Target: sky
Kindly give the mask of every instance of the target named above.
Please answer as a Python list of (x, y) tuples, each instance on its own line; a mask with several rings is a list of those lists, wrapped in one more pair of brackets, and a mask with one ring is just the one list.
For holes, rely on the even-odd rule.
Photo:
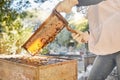
[[(60, 0), (46, 0), (45, 2), (41, 2), (40, 0), (38, 0), (39, 2), (35, 2), (35, 0), (15, 0), (15, 1), (13, 1), (12, 5), (11, 5), (11, 8), (16, 9), (16, 10), (19, 10), (19, 8), (21, 8), (20, 11), (26, 11), (26, 10), (31, 10), (36, 8), (41, 8), (45, 10), (50, 10), (53, 9), (55, 7), (55, 5), (57, 5), (57, 4)], [(27, 4), (26, 4), (27, 3)], [(22, 8), (21, 7), (22, 7)]]

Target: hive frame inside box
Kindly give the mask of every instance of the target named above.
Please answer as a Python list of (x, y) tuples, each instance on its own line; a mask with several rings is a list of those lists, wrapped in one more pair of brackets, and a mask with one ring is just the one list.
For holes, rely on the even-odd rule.
[(7, 60), (1, 59), (0, 60), (0, 80), (77, 80), (77, 61), (75, 60), (67, 60), (62, 62), (54, 63), (56, 64), (43, 65), (39, 66), (35, 66), (24, 64), (13, 62)]

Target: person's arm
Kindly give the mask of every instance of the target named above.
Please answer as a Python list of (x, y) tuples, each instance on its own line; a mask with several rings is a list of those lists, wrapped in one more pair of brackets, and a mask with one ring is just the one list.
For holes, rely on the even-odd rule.
[(104, 0), (78, 0), (79, 4), (77, 4), (78, 8), (80, 6), (85, 6), (94, 5), (99, 3), (103, 1), (106, 1)]

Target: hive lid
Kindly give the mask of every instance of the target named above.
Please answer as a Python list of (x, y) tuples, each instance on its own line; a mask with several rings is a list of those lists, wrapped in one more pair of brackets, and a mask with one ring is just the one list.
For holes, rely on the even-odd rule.
[(0, 58), (1, 59), (6, 61), (18, 63), (27, 65), (36, 66), (40, 66), (47, 65), (54, 64), (67, 61), (69, 60), (73, 60), (71, 59), (61, 58), (55, 57), (41, 56), (42, 57), (38, 56), (30, 57), (26, 56), (28, 57), (24, 56), (22, 57), (17, 57), (13, 58), (15, 57), (5, 58)]

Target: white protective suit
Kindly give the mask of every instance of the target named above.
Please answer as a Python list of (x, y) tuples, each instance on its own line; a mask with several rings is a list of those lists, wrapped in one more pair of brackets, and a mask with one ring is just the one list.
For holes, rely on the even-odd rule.
[(96, 5), (92, 5), (89, 7), (88, 14), (89, 27), (90, 31), (90, 35), (88, 43), (89, 44), (89, 48), (90, 52), (93, 52), (94, 54), (101, 55), (105, 55), (114, 53), (118, 51), (120, 51), (120, 0), (106, 0)]

